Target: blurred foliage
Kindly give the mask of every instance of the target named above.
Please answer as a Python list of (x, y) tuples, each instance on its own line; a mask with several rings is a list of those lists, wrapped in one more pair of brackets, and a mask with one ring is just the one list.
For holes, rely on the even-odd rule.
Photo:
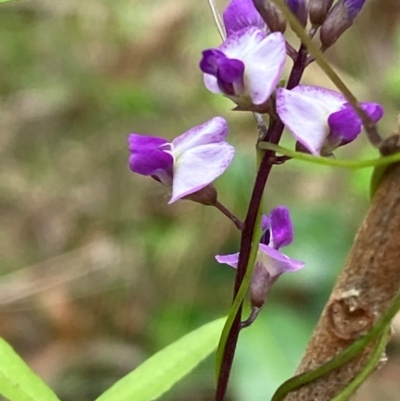
[[(237, 154), (228, 172), (216, 182), (222, 202), (239, 216), (245, 215), (255, 172), (254, 144), (257, 133), (252, 115), (229, 111), (234, 106), (227, 100), (206, 92), (198, 66), (201, 51), (220, 42), (206, 2), (112, 0), (28, 0), (0, 4), (0, 25), (0, 333), (53, 388), (64, 401), (89, 401), (152, 354), (187, 332), (227, 312), (235, 273), (228, 267), (216, 264), (214, 254), (237, 251), (239, 237), (230, 223), (215, 210), (184, 201), (168, 206), (166, 190), (150, 179), (132, 175), (127, 168), (126, 136), (133, 131), (171, 138), (217, 114), (229, 119), (231, 143), (237, 147)], [(277, 386), (294, 371), (368, 206), (369, 170), (351, 172), (292, 161), (274, 169), (266, 193), (265, 212), (282, 203), (292, 209), (296, 239), (287, 254), (306, 262), (306, 269), (282, 278), (269, 294), (269, 300), (259, 320), (241, 337), (230, 389), (230, 400), (265, 401)], [(386, 107), (385, 119), (379, 126), (386, 135), (394, 128), (400, 101), (400, 57), (399, 6), (397, 0), (370, 0), (354, 26), (326, 55), (361, 99), (379, 101)], [(214, 371), (211, 357), (162, 399), (204, 401), (213, 399)], [(385, 374), (385, 368), (375, 379), (374, 391), (360, 391), (360, 400), (370, 401), (377, 390), (381, 400), (395, 400), (400, 387), (394, 375)], [(336, 153), (338, 158), (368, 158), (375, 154), (363, 138)], [(315, 65), (305, 75), (305, 82), (327, 86), (331, 85)], [(392, 373), (400, 362), (395, 357), (387, 369)], [(398, 355), (399, 338), (395, 336), (392, 353)], [(284, 146), (293, 147), (291, 135), (285, 135)]]

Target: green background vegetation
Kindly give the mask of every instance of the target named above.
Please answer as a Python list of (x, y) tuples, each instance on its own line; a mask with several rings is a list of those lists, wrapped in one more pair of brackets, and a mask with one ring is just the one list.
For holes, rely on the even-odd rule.
[[(197, 327), (228, 312), (235, 271), (214, 261), (214, 254), (236, 252), (239, 238), (232, 224), (214, 209), (183, 201), (167, 206), (168, 191), (149, 178), (132, 175), (127, 167), (126, 136), (131, 132), (154, 134), (170, 139), (218, 114), (230, 122), (230, 141), (238, 151), (228, 171), (216, 183), (221, 201), (239, 216), (244, 217), (255, 173), (255, 123), (250, 113), (232, 112), (233, 103), (206, 92), (198, 66), (201, 50), (220, 44), (206, 1), (74, 0), (29, 0), (0, 4), (0, 332), (64, 401), (89, 401), (153, 353)], [(287, 250), (288, 255), (306, 262), (304, 270), (282, 277), (270, 293), (268, 302), (259, 320), (241, 336), (230, 387), (230, 400), (265, 401), (281, 382), (293, 374), (332, 285), (344, 261), (358, 227), (367, 211), (370, 170), (352, 171), (311, 165), (293, 161), (274, 169), (266, 191), (265, 212), (282, 203), (291, 208), (295, 229), (295, 241)], [(369, 0), (353, 29), (345, 34), (326, 56), (360, 99), (381, 102), (387, 111), (379, 129), (386, 137), (395, 129), (400, 100), (400, 10), (396, 0)], [(212, 401), (214, 381), (213, 361), (211, 357), (162, 399), (168, 401)], [(390, 350), (391, 362), (360, 391), (358, 400), (398, 400), (399, 337), (394, 335)], [(377, 156), (363, 137), (336, 153), (337, 158), (357, 159)], [(315, 65), (306, 72), (305, 83), (326, 86), (331, 85)], [(283, 144), (293, 148), (293, 139), (286, 132)], [(227, 2), (220, 1), (221, 10)]]

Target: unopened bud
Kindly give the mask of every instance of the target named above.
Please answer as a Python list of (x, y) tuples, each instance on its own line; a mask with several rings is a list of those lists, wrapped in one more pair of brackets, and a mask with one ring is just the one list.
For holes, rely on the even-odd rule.
[(286, 0), (286, 2), (288, 6), (291, 10), (294, 15), (295, 15), (302, 26), (305, 27), (307, 23), (307, 6), (305, 0)]
[(183, 199), (191, 200), (192, 201), (208, 206), (215, 206), (217, 202), (217, 192), (215, 188), (212, 184), (210, 184), (205, 187), (194, 193), (188, 195), (182, 198)]
[(286, 29), (286, 20), (283, 14), (279, 8), (270, 0), (253, 0), (253, 3), (256, 9), (268, 27), (271, 32), (279, 32), (284, 33)]
[(326, 49), (333, 45), (336, 41), (352, 24), (355, 18), (361, 10), (366, 0), (339, 0), (332, 8), (321, 27), (320, 34), (320, 39), (323, 46)]
[(322, 24), (326, 17), (332, 5), (333, 1), (334, 0), (309, 0), (308, 8), (310, 21), (314, 27), (320, 26)]

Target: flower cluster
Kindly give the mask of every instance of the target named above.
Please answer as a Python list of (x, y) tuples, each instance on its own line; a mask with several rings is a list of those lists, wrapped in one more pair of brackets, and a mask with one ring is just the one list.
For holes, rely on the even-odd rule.
[[(232, 100), (236, 105), (235, 110), (255, 112), (268, 115), (274, 119), (279, 118), (295, 139), (297, 147), (303, 151), (317, 156), (331, 156), (334, 150), (355, 140), (362, 130), (362, 124), (358, 115), (342, 94), (321, 87), (302, 85), (286, 88), (278, 84), (281, 80), (287, 59), (295, 59), (298, 54), (285, 40), (286, 21), (282, 13), (273, 2), (266, 0), (231, 0), (223, 15), (226, 38), (220, 46), (204, 50), (199, 65), (203, 75), (205, 87), (212, 93), (222, 95)], [(205, 123), (189, 130), (171, 141), (157, 136), (150, 136), (133, 133), (128, 138), (130, 152), (129, 165), (132, 172), (153, 178), (171, 189), (172, 194), (169, 204), (181, 199), (190, 199), (206, 205), (218, 206), (216, 190), (211, 183), (229, 167), (234, 155), (234, 147), (225, 141), (228, 134), (227, 122), (221, 117), (214, 117)], [(260, 308), (270, 287), (282, 273), (302, 268), (304, 263), (287, 257), (278, 250), (291, 243), (293, 238), (292, 222), (287, 207), (279, 206), (263, 219), (262, 226), (263, 234), (260, 241), (258, 254), (250, 289), (251, 302), (254, 307)], [(333, 0), (285, 0), (287, 4), (304, 28), (311, 24), (309, 34), (311, 38), (319, 30), (323, 50), (331, 46), (352, 23), (366, 0), (339, 0), (332, 6)], [(361, 107), (373, 122), (378, 122), (384, 113), (380, 104), (364, 102)], [(237, 267), (239, 254), (216, 256), (218, 262)], [(224, 207), (219, 209), (229, 216)]]

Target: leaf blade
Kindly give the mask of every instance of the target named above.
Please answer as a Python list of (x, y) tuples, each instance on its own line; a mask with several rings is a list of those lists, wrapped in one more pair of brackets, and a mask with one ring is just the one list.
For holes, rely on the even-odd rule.
[(4, 339), (0, 338), (0, 394), (12, 401), (60, 401), (53, 391), (37, 376)]
[(148, 401), (156, 399), (167, 391), (177, 382), (189, 372), (216, 348), (219, 336), (226, 319), (225, 317), (209, 323), (187, 334), (146, 360), (141, 365), (118, 381), (95, 400), (98, 401), (130, 401), (134, 399), (136, 401)]

